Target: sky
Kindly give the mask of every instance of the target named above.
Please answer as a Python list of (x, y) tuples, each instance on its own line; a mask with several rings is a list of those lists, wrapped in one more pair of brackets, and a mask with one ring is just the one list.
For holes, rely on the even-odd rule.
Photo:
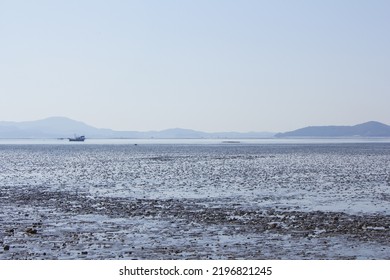
[(179, 127), (211, 132), (230, 131), (287, 131), (311, 125), (351, 125), (373, 120), (390, 124), (390, 1), (332, 0), (272, 0), (127, 0), (56, 0), (41, 1), (0, 0), (0, 121), (28, 121), (54, 116), (65, 116), (101, 128), (148, 131)]

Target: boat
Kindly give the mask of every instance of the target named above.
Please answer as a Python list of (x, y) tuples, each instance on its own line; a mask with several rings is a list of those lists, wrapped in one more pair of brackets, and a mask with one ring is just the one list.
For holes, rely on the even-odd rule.
[(69, 138), (68, 137), (69, 141), (74, 142), (84, 142), (85, 138), (85, 136), (76, 136), (73, 138)]

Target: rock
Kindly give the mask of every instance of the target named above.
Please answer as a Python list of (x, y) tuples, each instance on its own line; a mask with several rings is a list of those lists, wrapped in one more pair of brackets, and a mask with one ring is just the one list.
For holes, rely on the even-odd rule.
[(32, 228), (28, 228), (26, 231), (26, 233), (31, 234), (37, 234), (37, 230)]
[(6, 251), (10, 250), (10, 246), (9, 245), (5, 245), (4, 247), (4, 251)]
[(82, 254), (83, 255), (87, 255), (89, 253), (86, 251), (82, 251), (81, 255)]

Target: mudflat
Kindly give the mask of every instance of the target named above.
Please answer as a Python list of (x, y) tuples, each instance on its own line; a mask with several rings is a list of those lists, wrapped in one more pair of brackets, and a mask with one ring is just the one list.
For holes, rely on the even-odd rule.
[(390, 144), (351, 144), (247, 145), (239, 143), (226, 145), (94, 145), (72, 146), (50, 145), (1, 145), (0, 200), (0, 259), (390, 259)]

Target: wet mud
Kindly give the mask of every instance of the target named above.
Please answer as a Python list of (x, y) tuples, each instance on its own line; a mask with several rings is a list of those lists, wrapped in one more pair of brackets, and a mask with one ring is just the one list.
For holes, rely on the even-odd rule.
[(386, 215), (352, 215), (344, 213), (315, 211), (311, 212), (274, 210), (273, 208), (253, 210), (232, 206), (209, 207), (210, 201), (194, 200), (155, 200), (141, 199), (131, 200), (115, 198), (90, 198), (62, 192), (44, 192), (26, 190), (18, 192), (3, 192), (0, 199), (2, 204), (0, 246), (4, 247), (0, 255), (0, 259), (241, 259), (390, 259), (390, 217)]
[(0, 259), (390, 259), (390, 190), (389, 185), (390, 145), (350, 145), (327, 145), (205, 146), (106, 146), (61, 147), (48, 145), (38, 146), (0, 146)]

